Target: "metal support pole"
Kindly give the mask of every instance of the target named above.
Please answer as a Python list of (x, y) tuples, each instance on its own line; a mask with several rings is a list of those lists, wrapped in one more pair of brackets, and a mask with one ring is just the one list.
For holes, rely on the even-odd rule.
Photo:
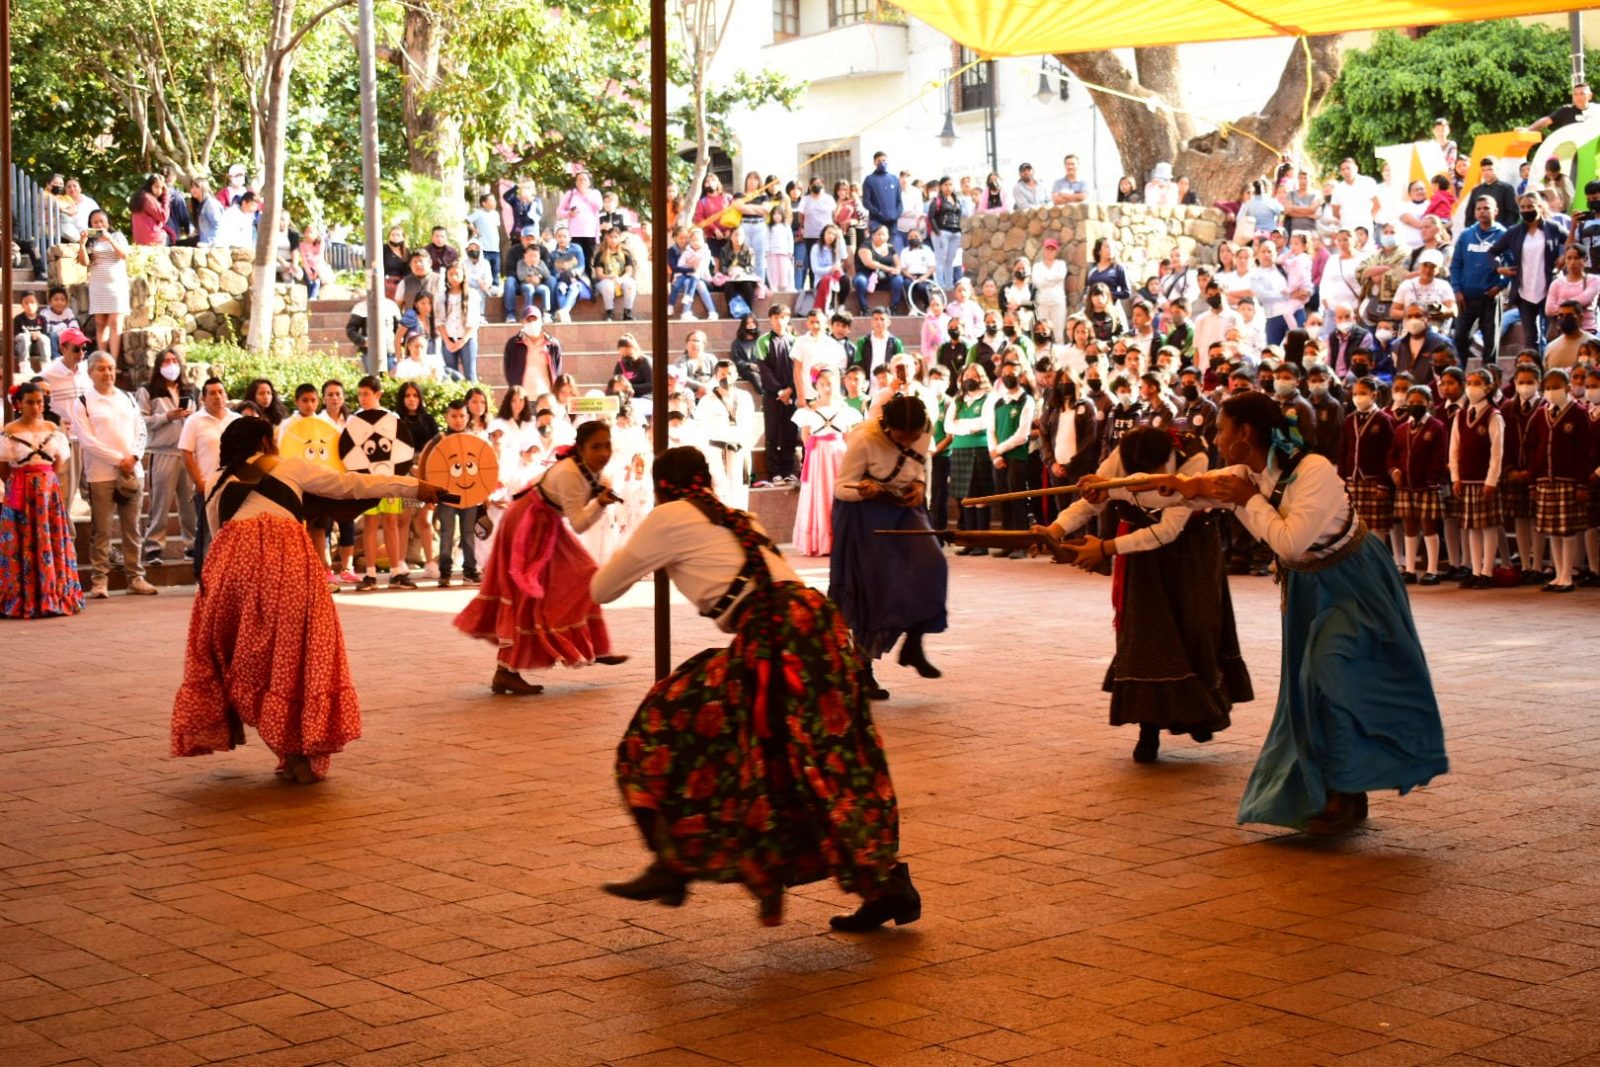
[(375, 27), (374, 0), (358, 0), (359, 95), (361, 126), (361, 145), (367, 272), (367, 344), (363, 359), (367, 374), (376, 375), (385, 370), (383, 320), (384, 282), (382, 250), (384, 235), (382, 230), (375, 52)]
[[(669, 24), (666, 0), (651, 0), (651, 262), (652, 298), (651, 302), (652, 394), (652, 433), (654, 454), (659, 455), (668, 449), (668, 361), (670, 356), (667, 291), (663, 288), (663, 273), (668, 261), (668, 186), (670, 179), (668, 163), (668, 40)], [(670, 584), (664, 569), (655, 573), (655, 677), (664, 677), (671, 669), (670, 612)]]
[(988, 60), (986, 64), (988, 85), (986, 115), (986, 127), (989, 168), (992, 173), (999, 173), (997, 143), (996, 114), (997, 75), (995, 60)]
[(10, 0), (0, 0), (0, 252), (4, 253), (0, 266), (0, 292), (4, 293), (6, 346), (1, 358), (4, 373), (0, 375), (0, 410), (7, 413), (4, 421), (9, 421), (10, 392), (13, 382), (14, 352), (12, 298), (13, 274), (12, 242), (13, 234), (13, 196), (11, 116), (12, 109), (11, 76)]
[(1571, 40), (1572, 83), (1574, 86), (1586, 82), (1583, 19), (1582, 11), (1571, 11), (1569, 15), (1569, 29)]

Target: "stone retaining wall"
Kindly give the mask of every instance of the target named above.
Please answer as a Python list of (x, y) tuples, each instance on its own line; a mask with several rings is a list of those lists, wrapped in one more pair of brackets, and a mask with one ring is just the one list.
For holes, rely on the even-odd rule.
[[(250, 278), (253, 253), (247, 248), (134, 248), (128, 262), (130, 281), (130, 312), (124, 324), (121, 363), (132, 372), (147, 370), (155, 354), (169, 345), (183, 342), (234, 341), (242, 344), (248, 333), (250, 314)], [(278, 355), (302, 354), (308, 350), (309, 319), (305, 289), (299, 285), (276, 284), (272, 320), (272, 349)], [(87, 270), (77, 262), (77, 245), (59, 245), (49, 249), (49, 284), (65, 286), (85, 328), (89, 329)]]
[(1224, 236), (1224, 214), (1213, 208), (1192, 207), (1158, 208), (1128, 204), (1079, 204), (1062, 207), (1043, 207), (995, 215), (976, 215), (963, 222), (964, 269), (977, 285), (992, 277), (1001, 288), (1010, 280), (1011, 264), (1018, 255), (1037, 260), (1045, 238), (1054, 237), (1061, 243), (1060, 255), (1069, 267), (1067, 286), (1071, 306), (1079, 306), (1094, 243), (1103, 236), (1113, 237), (1120, 247), (1119, 258), (1126, 270), (1130, 287), (1137, 286), (1177, 244), (1184, 249), (1191, 265), (1216, 264), (1216, 248)]

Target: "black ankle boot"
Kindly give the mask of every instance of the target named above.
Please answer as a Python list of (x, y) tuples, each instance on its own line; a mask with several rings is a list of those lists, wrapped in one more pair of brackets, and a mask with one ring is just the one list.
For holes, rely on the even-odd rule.
[(908, 864), (898, 862), (890, 873), (884, 894), (866, 902), (851, 915), (830, 918), (830, 925), (833, 929), (846, 932), (863, 932), (877, 929), (892, 920), (896, 925), (906, 925), (919, 920), (921, 912), (921, 897), (911, 881)]
[(658, 901), (669, 907), (681, 906), (688, 892), (688, 879), (670, 870), (665, 864), (658, 860), (631, 881), (605, 884), (601, 888), (609, 894), (636, 901)]
[(932, 665), (925, 656), (922, 644), (922, 633), (907, 633), (898, 658), (899, 665), (911, 667), (923, 678), (938, 678), (942, 676), (942, 672)]
[(890, 699), (890, 693), (877, 682), (870, 662), (869, 660), (861, 684), (865, 698), (870, 701), (884, 701)]
[(1139, 739), (1133, 751), (1134, 762), (1151, 763), (1156, 761), (1158, 757), (1160, 741), (1160, 727), (1148, 725), (1141, 725)]

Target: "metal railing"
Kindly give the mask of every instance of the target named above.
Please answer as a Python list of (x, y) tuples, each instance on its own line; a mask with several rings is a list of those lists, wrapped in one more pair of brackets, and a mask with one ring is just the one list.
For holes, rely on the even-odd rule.
[(13, 240), (19, 245), (25, 242), (32, 242), (35, 249), (41, 250), (60, 241), (60, 217), (48, 193), (28, 174), (12, 163), (13, 213), (14, 219)]
[(366, 256), (364, 247), (343, 242), (330, 242), (325, 246), (324, 255), (328, 264), (334, 271), (363, 271), (366, 266)]

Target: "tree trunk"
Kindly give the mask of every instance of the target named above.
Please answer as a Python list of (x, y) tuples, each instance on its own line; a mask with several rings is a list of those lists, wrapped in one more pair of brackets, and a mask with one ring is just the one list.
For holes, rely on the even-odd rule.
[[(1250, 179), (1271, 173), (1277, 161), (1275, 152), (1236, 131), (1244, 131), (1277, 148), (1290, 152), (1304, 131), (1306, 115), (1317, 106), (1331, 88), (1340, 68), (1339, 34), (1309, 38), (1313, 63), (1310, 108), (1305, 108), (1306, 72), (1305, 50), (1297, 43), (1292, 49), (1275, 92), (1260, 112), (1230, 121), (1228, 128), (1194, 136), (1191, 118), (1163, 108), (1153, 110), (1143, 102), (1096, 92), (1094, 100), (1118, 147), (1124, 169), (1141, 187), (1157, 162), (1171, 162), (1175, 176), (1187, 176), (1202, 203), (1234, 199)], [(1079, 78), (1140, 97), (1176, 102), (1180, 85), (1175, 48), (1135, 49), (1136, 76), (1111, 52), (1064, 54), (1056, 57)]]
[(706, 105), (708, 62), (702, 55), (700, 48), (695, 47), (694, 108), (696, 131), (696, 159), (689, 188), (683, 191), (684, 209), (680, 209), (682, 218), (691, 217), (701, 195), (710, 166), (709, 153), (710, 149)]
[(428, 105), (427, 94), (439, 86), (444, 33), (436, 12), (425, 2), (406, 5), (401, 52), (402, 100), (408, 150), (407, 169), (414, 173), (441, 180), (445, 179), (446, 159), (442, 124), (436, 112)]
[(271, 28), (266, 50), (266, 70), (265, 117), (262, 139), (262, 199), (252, 276), (249, 329), (246, 346), (252, 353), (265, 353), (271, 345), (274, 304), (276, 236), (282, 205), (282, 190), (285, 167), (285, 138), (289, 83), (293, 60), (292, 49), (296, 0), (273, 0)]

